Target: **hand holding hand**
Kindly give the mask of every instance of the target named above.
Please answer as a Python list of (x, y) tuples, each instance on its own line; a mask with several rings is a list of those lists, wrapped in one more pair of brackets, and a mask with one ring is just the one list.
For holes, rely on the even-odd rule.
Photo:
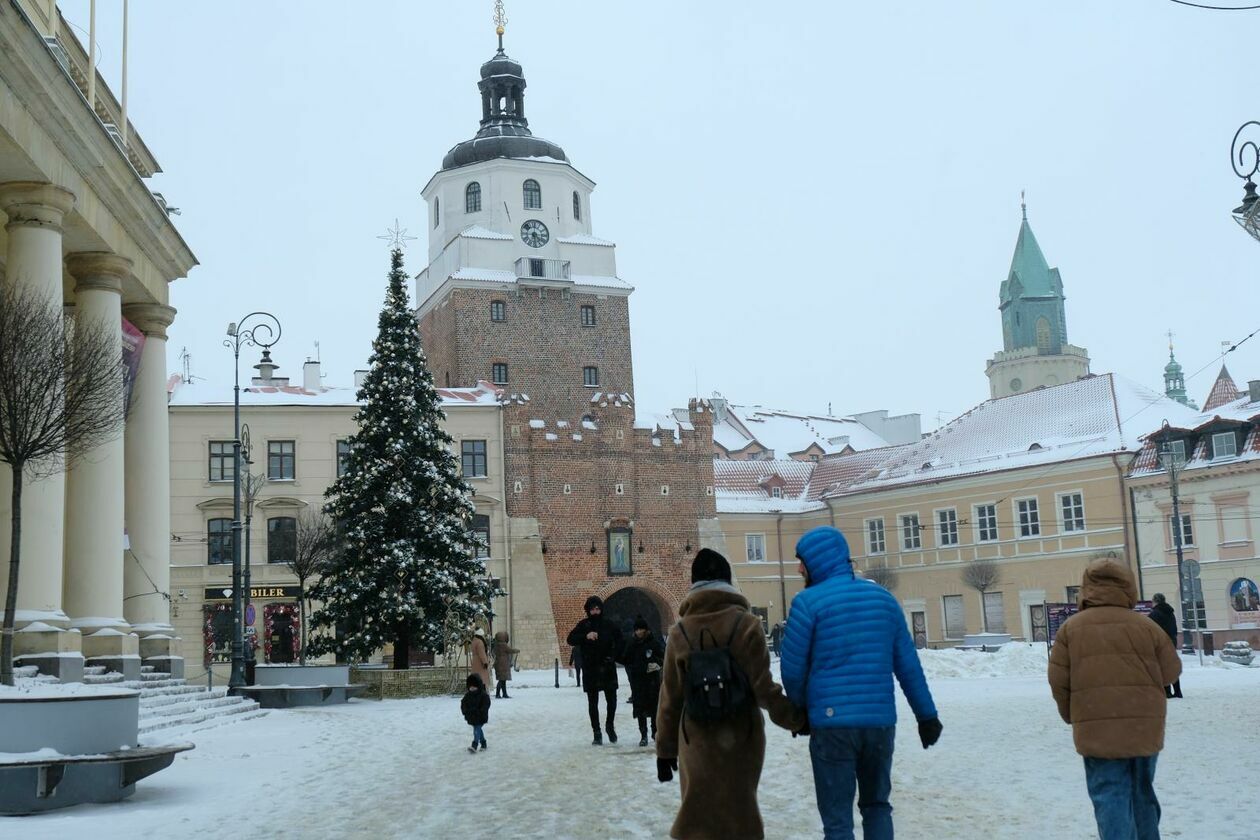
[(598, 633), (595, 631), (591, 631), (586, 634), (586, 638), (589, 640), (594, 641), (598, 639)]
[(662, 783), (666, 783), (672, 781), (673, 777), (673, 771), (678, 770), (678, 763), (676, 758), (657, 758), (657, 770), (658, 780)]
[(923, 748), (927, 749), (937, 743), (943, 730), (943, 726), (938, 718), (931, 718), (918, 722), (918, 730)]

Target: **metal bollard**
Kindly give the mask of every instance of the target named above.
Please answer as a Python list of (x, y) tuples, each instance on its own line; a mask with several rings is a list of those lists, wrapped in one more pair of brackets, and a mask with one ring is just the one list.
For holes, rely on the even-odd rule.
[(555, 678), (554, 687), (558, 688), (560, 687), (559, 678), (559, 659), (555, 657), (554, 664), (555, 673), (554, 680)]

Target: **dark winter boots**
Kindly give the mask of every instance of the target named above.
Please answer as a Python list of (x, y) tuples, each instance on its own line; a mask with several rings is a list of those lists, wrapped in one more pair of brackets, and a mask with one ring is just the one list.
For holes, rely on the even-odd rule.
[(614, 726), (613, 721), (610, 719), (606, 721), (605, 729), (610, 743), (615, 744), (617, 741), (617, 735)]
[(638, 726), (641, 736), (639, 744), (640, 747), (646, 747), (648, 744), (648, 740), (647, 719), (642, 717), (638, 719)]
[(598, 746), (603, 744), (602, 734), (597, 728), (594, 732), (592, 744)]

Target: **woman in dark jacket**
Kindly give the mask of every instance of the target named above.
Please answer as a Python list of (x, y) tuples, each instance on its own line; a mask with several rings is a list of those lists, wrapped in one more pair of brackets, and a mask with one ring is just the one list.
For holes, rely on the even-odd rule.
[(639, 746), (647, 746), (649, 721), (652, 740), (657, 736), (656, 715), (661, 683), (661, 668), (664, 657), (664, 647), (650, 629), (643, 616), (638, 616), (634, 622), (632, 634), (625, 647), (622, 658), (626, 668), (632, 694), (632, 714), (637, 719), (641, 737)]
[[(1175, 613), (1171, 606), (1167, 604), (1165, 596), (1161, 593), (1155, 593), (1152, 598), (1154, 602), (1150, 616), (1164, 631), (1169, 637), (1173, 644), (1174, 650), (1179, 648), (1177, 636), (1177, 625)], [(1170, 687), (1165, 687), (1166, 698), (1183, 698), (1179, 679)]]

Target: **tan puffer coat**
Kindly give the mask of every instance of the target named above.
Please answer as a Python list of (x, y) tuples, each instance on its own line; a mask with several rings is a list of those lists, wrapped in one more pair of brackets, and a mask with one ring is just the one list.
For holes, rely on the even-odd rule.
[(1092, 562), (1083, 575), (1080, 597), (1082, 611), (1068, 619), (1057, 633), (1049, 658), (1048, 679), (1062, 719), (1073, 726), (1074, 744), (1079, 755), (1097, 758), (1134, 758), (1154, 755), (1163, 749), (1166, 703), (1164, 688), (1178, 679), (1182, 665), (1168, 637), (1155, 623), (1132, 609), (1138, 598), (1133, 576), (1125, 565), (1109, 559)]

